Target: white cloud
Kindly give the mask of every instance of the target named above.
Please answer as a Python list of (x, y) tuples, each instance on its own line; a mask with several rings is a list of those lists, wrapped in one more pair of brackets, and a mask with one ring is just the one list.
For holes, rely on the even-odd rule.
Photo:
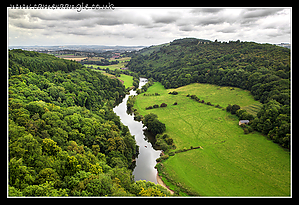
[(131, 9), (115, 8), (115, 10), (82, 10), (80, 13), (75, 10), (28, 10), (10, 9), (8, 22), (9, 24), (9, 45), (46, 45), (69, 44), (87, 44), (110, 45), (149, 45), (163, 43), (171, 41), (177, 38), (192, 37), (213, 40), (217, 39), (221, 41), (235, 40), (276, 43), (285, 42), (290, 42), (291, 18), (291, 9), (287, 8), (263, 8), (259, 9), (243, 8), (196, 8), (192, 9), (180, 8), (169, 9), (161, 8), (137, 8)]

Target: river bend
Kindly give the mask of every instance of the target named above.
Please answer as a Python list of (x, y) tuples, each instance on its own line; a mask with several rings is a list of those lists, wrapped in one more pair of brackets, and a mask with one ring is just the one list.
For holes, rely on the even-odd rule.
[[(147, 141), (147, 138), (144, 133), (143, 123), (134, 120), (134, 114), (131, 115), (127, 114), (127, 101), (130, 95), (137, 95), (136, 91), (130, 90), (130, 94), (126, 95), (122, 102), (112, 110), (120, 117), (121, 122), (129, 128), (130, 132), (135, 138), (136, 142), (139, 147), (139, 154), (136, 160), (136, 166), (133, 172), (134, 177), (135, 181), (142, 180), (151, 181), (157, 184), (157, 171), (154, 167), (156, 164), (156, 159), (160, 156), (161, 150), (155, 150), (150, 142)], [(147, 80), (146, 78), (140, 78), (139, 88), (146, 84)]]

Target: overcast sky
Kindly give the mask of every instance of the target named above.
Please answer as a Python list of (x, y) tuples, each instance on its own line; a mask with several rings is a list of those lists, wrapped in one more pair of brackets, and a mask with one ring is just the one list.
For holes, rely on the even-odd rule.
[(83, 10), (79, 12), (76, 10), (63, 10), (59, 9), (55, 10), (11, 9), (8, 10), (8, 14), (9, 46), (52, 45), (142, 45), (147, 46), (170, 42), (177, 38), (192, 37), (211, 40), (226, 41), (232, 40), (251, 41), (262, 43), (290, 43), (291, 39), (291, 8), (121, 8), (115, 7), (115, 10)]

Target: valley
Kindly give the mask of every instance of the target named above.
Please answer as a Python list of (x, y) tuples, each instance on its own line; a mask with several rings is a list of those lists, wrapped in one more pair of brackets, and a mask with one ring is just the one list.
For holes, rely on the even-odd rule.
[[(50, 139), (59, 146), (60, 150), (74, 160), (78, 158), (79, 164), (72, 172), (61, 170), (55, 165), (32, 165), (36, 172), (31, 174), (33, 179), (18, 186), (16, 180), (20, 175), (10, 180), (11, 193), (17, 195), (36, 196), (31, 190), (44, 186), (51, 186), (52, 195), (88, 196), (98, 196), (104, 194), (91, 189), (85, 192), (87, 185), (77, 192), (79, 185), (68, 184), (69, 177), (80, 178), (79, 174), (87, 174), (80, 180), (89, 186), (88, 177), (109, 181), (116, 189), (109, 188), (108, 195), (125, 196), (129, 195), (144, 196), (165, 196), (171, 194), (156, 183), (154, 165), (159, 176), (168, 188), (173, 191), (174, 196), (291, 196), (290, 127), (290, 52), (286, 49), (272, 46), (240, 41), (225, 43), (212, 42), (200, 39), (187, 38), (133, 52), (129, 56), (110, 52), (106, 57), (89, 57), (85, 60), (78, 62), (66, 60), (75, 56), (66, 55), (59, 59), (54, 56), (19, 50), (12, 50), (9, 54), (9, 108), (10, 132), (20, 126), (25, 131), (19, 139), (15, 133), (10, 134), (10, 163), (19, 163), (16, 167), (25, 166), (32, 159), (16, 151), (27, 133), (31, 133), (38, 147), (43, 147), (44, 139)], [(127, 100), (135, 114), (130, 121), (139, 120), (152, 113), (158, 118), (157, 127), (156, 143), (151, 144), (164, 150), (159, 158), (151, 156), (151, 162), (147, 163), (143, 160), (150, 147), (149, 142), (141, 148), (134, 144), (144, 145), (143, 130), (140, 126), (126, 128), (125, 122), (113, 113), (112, 108), (120, 109), (121, 113), (125, 113)], [(84, 129), (68, 120), (68, 109), (78, 109), (82, 109), (79, 114), (94, 122), (84, 125)], [(71, 148), (76, 143), (87, 152), (99, 158), (91, 165), (86, 166), (80, 159), (82, 152)], [(63, 124), (63, 129), (51, 128), (52, 121), (43, 121), (50, 110), (58, 113)], [(58, 185), (48, 185), (39, 180), (45, 171), (57, 172), (60, 177), (51, 180)], [(148, 84), (132, 92), (138, 94), (131, 103), (128, 90), (138, 88), (140, 76), (148, 78)], [(45, 161), (49, 153), (44, 151), (42, 156), (34, 156), (40, 161)], [(114, 176), (110, 172), (117, 172), (121, 168), (129, 180), (122, 177), (122, 172)], [(239, 126), (239, 120), (250, 120), (249, 125)], [(130, 129), (138, 129), (139, 137), (134, 136)], [(135, 159), (140, 166), (133, 172)], [(139, 148), (141, 158), (133, 157)], [(91, 166), (99, 166), (97, 171), (91, 171)], [(94, 113), (92, 117), (86, 115), (87, 111)], [(103, 128), (104, 135), (96, 134)], [(151, 176), (144, 174), (151, 169)], [(20, 156), (24, 157), (25, 163), (22, 163)], [(39, 111), (40, 103), (44, 109)], [(124, 97), (123, 103), (117, 107)], [(64, 133), (57, 136), (56, 132)]]
[[(166, 133), (173, 139), (176, 146), (176, 150), (170, 149), (165, 153), (171, 156), (157, 165), (159, 173), (165, 183), (173, 190), (181, 190), (177, 187), (183, 187), (191, 193), (195, 193), (202, 196), (290, 196), (290, 158), (289, 153), (278, 145), (270, 141), (264, 136), (257, 132), (248, 134), (244, 134), (243, 130), (238, 124), (238, 118), (222, 109), (197, 102), (185, 96), (195, 94), (200, 98), (225, 108), (229, 104), (239, 104), (243, 109), (252, 105), (261, 106), (259, 102), (255, 101), (249, 92), (238, 88), (224, 87), (213, 85), (195, 83), (175, 89), (165, 89), (160, 83), (156, 82), (153, 86), (149, 87), (147, 91), (143, 94), (138, 95), (134, 106), (142, 116), (151, 113), (158, 115), (160, 121), (166, 124)], [(145, 109), (148, 105), (166, 103), (167, 107), (148, 110)], [(177, 153), (173, 156), (169, 153), (173, 153), (180, 149), (188, 149), (192, 147), (200, 146), (204, 149), (196, 149), (185, 152)], [(173, 91), (177, 91), (178, 95), (167, 94)], [(159, 93), (159, 96), (149, 95), (152, 93)], [(172, 104), (177, 101), (177, 105)]]

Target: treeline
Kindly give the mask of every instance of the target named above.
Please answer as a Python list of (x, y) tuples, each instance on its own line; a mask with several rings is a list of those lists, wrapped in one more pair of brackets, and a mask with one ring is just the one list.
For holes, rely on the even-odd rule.
[[(251, 42), (229, 41), (231, 42), (207, 42), (203, 44), (201, 39), (177, 39), (174, 42), (164, 46), (148, 55), (134, 55), (128, 65), (129, 69), (142, 75), (153, 78), (163, 84), (165, 88), (175, 88), (193, 83), (208, 83), (223, 86), (228, 86), (237, 87), (250, 91), (255, 99), (264, 104), (274, 101), (276, 101), (275, 105), (278, 106), (278, 114), (285, 114), (287, 119), (285, 122), (290, 122), (290, 49), (268, 44), (259, 44)], [(286, 143), (280, 144), (285, 147), (289, 147), (290, 129), (283, 135)], [(263, 127), (265, 123), (269, 124), (269, 121), (259, 120), (259, 124)], [(275, 123), (274, 118), (269, 118), (272, 128)]]
[(11, 51), (9, 51), (9, 78), (13, 75), (25, 74), (29, 72), (33, 72), (37, 74), (42, 74), (45, 72), (52, 72), (57, 71), (70, 72), (78, 69), (82, 67), (82, 66), (74, 61), (72, 61), (61, 59), (57, 59), (57, 57), (50, 55), (40, 53), (36, 52), (26, 52), (20, 49), (15, 49)]
[[(35, 69), (25, 64), (20, 64), (16, 61), (9, 59), (12, 64), (8, 64), (19, 70), (29, 70), (27, 72), (20, 75), (11, 73), (9, 81), (9, 86), (10, 96), (19, 98), (25, 102), (28, 102), (41, 100), (45, 102), (54, 104), (62, 107), (75, 106), (75, 105), (85, 107), (92, 110), (98, 110), (106, 103), (112, 104), (116, 101), (120, 101), (125, 94), (125, 88), (119, 80), (111, 79), (97, 72), (90, 71), (90, 69), (85, 68), (78, 64), (80, 68), (70, 72), (66, 72), (62, 70), (52, 71), (45, 71), (41, 73), (40, 71), (34, 72)], [(34, 57), (28, 57), (30, 62), (34, 62)], [(13, 50), (8, 53), (15, 55), (15, 50)], [(60, 63), (61, 59), (56, 58), (58, 63)], [(43, 56), (47, 54), (39, 54)], [(48, 57), (52, 59), (52, 56)], [(33, 70), (33, 72), (29, 71)]]
[[(52, 56), (38, 53), (18, 50), (10, 50), (9, 55), (9, 101), (8, 114), (9, 128), (8, 132), (9, 136), (8, 192), (8, 196), (164, 196), (169, 194), (165, 188), (150, 182), (141, 181), (135, 182), (132, 173), (134, 166), (132, 161), (138, 150), (134, 137), (130, 133), (128, 127), (123, 125), (112, 109), (114, 103), (125, 95), (125, 88), (118, 80), (109, 78), (96, 72), (84, 68), (78, 63), (59, 59)], [(44, 62), (52, 62), (53, 68), (48, 70), (43, 66), (35, 66), (34, 62), (40, 65)], [(70, 66), (67, 70), (59, 70), (64, 63)]]
[(102, 59), (99, 61), (83, 60), (79, 63), (83, 64), (87, 64), (90, 65), (90, 64), (102, 66), (111, 65), (118, 64), (119, 62), (118, 60), (112, 61), (110, 61), (106, 59)]

